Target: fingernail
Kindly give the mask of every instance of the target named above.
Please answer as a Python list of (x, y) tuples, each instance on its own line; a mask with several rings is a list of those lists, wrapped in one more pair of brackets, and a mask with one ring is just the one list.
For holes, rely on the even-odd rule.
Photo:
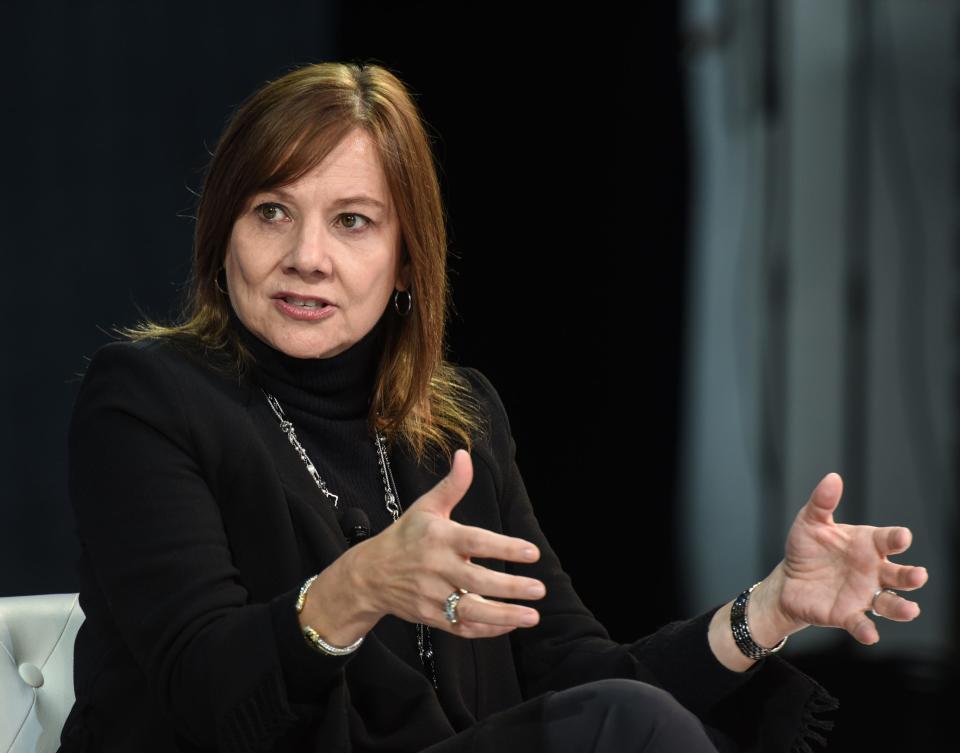
[(525, 614), (522, 619), (522, 622), (524, 625), (531, 626), (538, 622), (538, 614)]
[(537, 556), (537, 550), (532, 548), (527, 548), (523, 550), (523, 554), (526, 559), (535, 559)]

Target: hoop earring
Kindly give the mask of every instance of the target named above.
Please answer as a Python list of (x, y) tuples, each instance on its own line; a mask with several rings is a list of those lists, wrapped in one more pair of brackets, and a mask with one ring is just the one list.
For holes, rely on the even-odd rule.
[[(400, 316), (407, 316), (410, 312), (412, 308), (412, 292), (408, 290), (407, 291), (395, 290), (394, 299), (394, 305), (397, 312)], [(406, 293), (408, 302), (405, 311), (400, 311), (399, 298), (400, 293)]]
[(219, 292), (224, 295), (228, 295), (227, 291), (222, 288), (219, 282), (220, 272), (225, 269), (222, 265), (215, 277), (215, 285)]

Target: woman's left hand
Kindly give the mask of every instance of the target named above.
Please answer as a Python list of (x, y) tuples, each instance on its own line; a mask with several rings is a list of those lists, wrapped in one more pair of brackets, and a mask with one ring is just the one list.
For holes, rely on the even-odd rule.
[(841, 476), (832, 472), (821, 480), (805, 506), (799, 512), (788, 534), (784, 559), (768, 580), (769, 589), (763, 601), (777, 612), (777, 620), (786, 633), (811, 625), (843, 628), (862, 644), (871, 645), (880, 641), (875, 622), (866, 615), (874, 608), (879, 616), (898, 621), (911, 621), (920, 614), (918, 603), (884, 591), (874, 600), (875, 593), (882, 588), (909, 591), (919, 588), (928, 580), (926, 568), (889, 562), (888, 557), (906, 551), (913, 540), (909, 528), (838, 524), (832, 516), (839, 503), (843, 486)]

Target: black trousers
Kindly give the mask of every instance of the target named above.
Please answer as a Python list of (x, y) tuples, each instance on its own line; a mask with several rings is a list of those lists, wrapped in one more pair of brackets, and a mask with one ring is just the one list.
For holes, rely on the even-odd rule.
[[(617, 678), (590, 682), (550, 694), (544, 702), (542, 717), (531, 718), (530, 724), (539, 726), (536, 732), (545, 753), (702, 753), (718, 753), (721, 736), (713, 730), (708, 731), (695, 715), (677, 702), (668, 692), (637, 680)], [(423, 753), (453, 753), (458, 750), (457, 738), (463, 737), (466, 745), (469, 736), (462, 734), (429, 747)], [(486, 737), (485, 741), (500, 743), (504, 751), (511, 751), (512, 734), (504, 733), (505, 739)], [(532, 700), (508, 712), (513, 716), (525, 706), (539, 710)], [(483, 727), (496, 714), (474, 726)]]
[(641, 681), (626, 679), (608, 679), (584, 684), (553, 694), (546, 702), (544, 728), (546, 748), (550, 753), (675, 753), (717, 753), (700, 720), (665, 691)]

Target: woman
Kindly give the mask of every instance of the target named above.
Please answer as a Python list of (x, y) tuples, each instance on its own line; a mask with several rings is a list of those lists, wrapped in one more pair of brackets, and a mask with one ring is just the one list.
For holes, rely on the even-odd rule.
[(842, 484), (835, 473), (823, 478), (789, 532), (785, 558), (766, 579), (725, 604), (626, 645), (616, 644), (582, 604), (537, 523), (518, 470), (508, 418), (495, 388), (481, 372), (442, 360), (448, 299), (443, 214), (428, 138), (412, 100), (398, 79), (382, 67), (323, 63), (302, 67), (257, 91), (233, 116), (211, 160), (198, 210), (191, 295), (179, 325), (147, 323), (94, 354), (76, 403), (69, 433), (69, 488), (81, 543), (81, 604), (86, 616), (74, 648), (76, 701), (62, 732), (61, 751), (419, 751), (806, 750), (830, 724), (817, 715), (836, 704), (822, 688), (775, 654), (789, 635), (811, 624), (842, 627), (864, 645), (879, 640), (867, 611), (895, 620), (913, 620), (919, 608), (893, 591), (919, 588), (927, 572), (886, 560), (910, 546), (909, 530), (834, 524)]

